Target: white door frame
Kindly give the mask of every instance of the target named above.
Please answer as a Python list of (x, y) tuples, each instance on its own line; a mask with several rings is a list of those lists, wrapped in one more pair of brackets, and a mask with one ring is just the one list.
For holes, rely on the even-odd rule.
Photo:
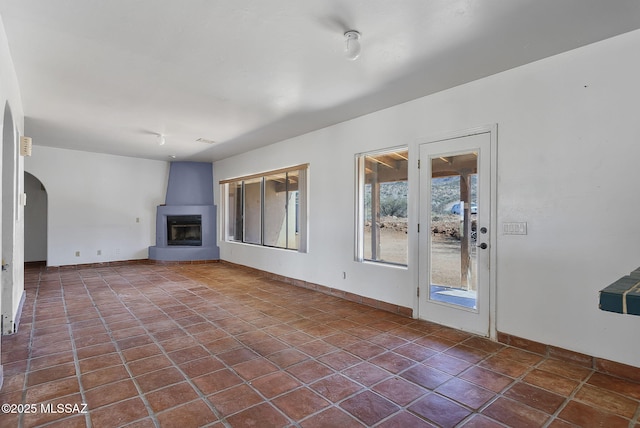
[[(489, 320), (488, 337), (494, 340), (497, 339), (496, 315), (497, 311), (497, 265), (496, 261), (497, 253), (497, 240), (498, 232), (497, 211), (498, 149), (497, 144), (498, 128), (497, 124), (494, 124), (475, 128), (432, 136), (419, 141), (417, 150), (418, 158), (420, 157), (420, 148), (423, 144), (427, 144), (460, 138), (479, 134), (488, 133), (490, 137), (490, 153), (489, 157), (490, 167), (489, 177), (490, 181), (490, 198), (489, 239), (490, 245), (488, 249), (489, 255), (489, 299), (489, 309), (488, 314)], [(422, 263), (426, 263), (427, 254), (422, 254), (422, 245), (418, 242), (418, 256), (417, 289), (419, 289), (423, 279), (421, 273), (423, 269)], [(426, 297), (416, 295), (416, 312), (420, 318), (421, 299)], [(421, 200), (423, 183), (420, 183), (418, 194), (419, 207), (425, 202)], [(420, 233), (431, 233), (425, 223), (425, 229)], [(417, 209), (419, 218), (420, 209)]]

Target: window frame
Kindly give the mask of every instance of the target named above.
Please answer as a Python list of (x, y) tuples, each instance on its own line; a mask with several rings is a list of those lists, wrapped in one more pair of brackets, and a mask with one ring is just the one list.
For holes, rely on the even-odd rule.
[(355, 242), (354, 260), (357, 262), (366, 263), (404, 268), (408, 268), (409, 260), (409, 253), (408, 249), (409, 243), (408, 234), (406, 242), (406, 262), (404, 263), (371, 258), (371, 259), (365, 257), (365, 239), (366, 211), (365, 202), (366, 170), (365, 166), (366, 158), (385, 154), (398, 153), (406, 153), (407, 171), (407, 193), (406, 197), (407, 209), (407, 228), (409, 223), (409, 168), (410, 162), (408, 145), (403, 145), (358, 153), (354, 155), (355, 165), (355, 232), (354, 236)]
[[(292, 166), (219, 181), (221, 192), (224, 212), (222, 230), (224, 241), (270, 248), (273, 248), (304, 253), (308, 252), (308, 189), (309, 163)], [(265, 183), (274, 176), (284, 174), (284, 188), (285, 196), (283, 216), (283, 225), (285, 229), (284, 245), (274, 245), (265, 239), (265, 207), (268, 202)], [(247, 181), (260, 182), (259, 213), (255, 213), (260, 220), (259, 242), (247, 242), (246, 228), (247, 230), (246, 200), (247, 196), (245, 186)], [(242, 201), (237, 201), (237, 191), (234, 195), (233, 204), (233, 214), (231, 207), (231, 189), (236, 189), (241, 186), (241, 195)], [(297, 192), (296, 205), (294, 212), (294, 219), (290, 218), (291, 211), (289, 198), (293, 197), (294, 192)], [(294, 247), (289, 236), (291, 224), (294, 224), (298, 240), (293, 239)], [(232, 234), (230, 228), (232, 223), (236, 229), (241, 224), (242, 232), (239, 240), (237, 232)], [(290, 177), (297, 177), (297, 190), (290, 190)], [(238, 214), (242, 218), (238, 222)], [(240, 213), (236, 212), (240, 208)]]

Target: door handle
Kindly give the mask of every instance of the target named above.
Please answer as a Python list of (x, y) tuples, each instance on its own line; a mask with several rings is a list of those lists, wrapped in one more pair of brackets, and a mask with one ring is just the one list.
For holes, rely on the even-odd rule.
[(477, 246), (478, 247), (482, 249), (484, 249), (488, 248), (488, 245), (486, 243), (482, 243)]

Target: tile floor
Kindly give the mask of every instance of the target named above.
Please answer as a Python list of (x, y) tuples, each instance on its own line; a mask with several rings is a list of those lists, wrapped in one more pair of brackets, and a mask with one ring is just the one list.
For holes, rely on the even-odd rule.
[[(25, 273), (27, 297), (18, 334), (2, 337), (2, 359), (5, 377), (0, 395), (2, 404), (25, 404), (29, 413), (0, 413), (0, 427), (230, 427), (463, 427), (640, 427), (640, 384), (604, 374), (429, 323), (406, 318), (315, 292), (266, 279), (225, 264), (183, 265), (141, 265), (53, 270), (28, 269)], [(88, 413), (78, 413), (86, 402)]]

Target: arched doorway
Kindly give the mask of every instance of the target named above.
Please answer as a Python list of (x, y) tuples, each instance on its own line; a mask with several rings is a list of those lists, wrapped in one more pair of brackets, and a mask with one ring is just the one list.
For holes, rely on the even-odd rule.
[(48, 199), (46, 189), (40, 180), (28, 172), (24, 172), (25, 184), (25, 192), (27, 196), (27, 203), (24, 209), (25, 224), (24, 233), (24, 237), (25, 241), (24, 258), (25, 263), (36, 264), (46, 264), (47, 256), (47, 227)]

